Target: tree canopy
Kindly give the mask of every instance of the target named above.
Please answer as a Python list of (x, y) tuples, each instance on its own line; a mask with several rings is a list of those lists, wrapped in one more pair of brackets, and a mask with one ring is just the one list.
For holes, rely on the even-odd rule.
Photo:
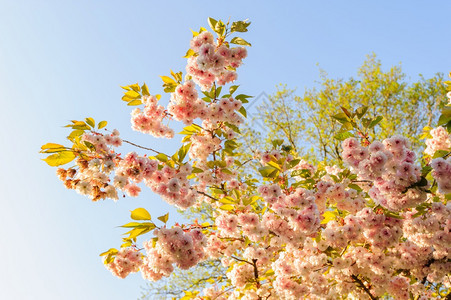
[[(170, 76), (161, 76), (166, 97), (151, 92), (145, 83), (125, 85), (122, 100), (129, 106), (136, 106), (131, 113), (132, 129), (157, 138), (174, 138), (175, 132), (168, 121), (184, 123), (180, 148), (169, 154), (124, 139), (117, 129), (107, 130), (107, 121), (96, 122), (93, 118), (71, 121), (66, 127), (70, 129), (66, 144), (46, 143), (41, 148), (47, 164), (58, 168), (57, 175), (65, 186), (95, 201), (110, 199), (118, 202), (120, 195), (138, 197), (143, 186), (149, 188), (165, 201), (181, 210), (194, 209), (194, 213), (209, 212), (205, 219), (195, 219), (185, 224), (169, 224), (168, 214), (154, 218), (144, 206), (131, 210), (130, 222), (121, 226), (126, 231), (118, 246), (101, 253), (106, 268), (119, 279), (140, 271), (144, 279), (152, 281), (173, 280), (175, 285), (184, 280), (188, 285), (161, 291), (183, 299), (209, 300), (214, 299), (344, 299), (351, 297), (362, 299), (437, 299), (450, 297), (451, 209), (451, 81), (446, 81), (449, 101), (444, 98), (441, 75), (412, 84), (406, 84), (398, 66), (385, 73), (373, 56), (359, 70), (360, 79), (332, 80), (323, 75), (321, 89), (308, 90), (302, 98), (285, 89), (280, 90), (269, 104), (274, 114), (262, 114), (271, 131), (268, 143), (250, 151), (245, 143), (246, 136), (242, 131), (247, 112), (244, 106), (252, 97), (241, 92), (242, 88), (235, 84), (237, 73), (251, 44), (242, 37), (250, 25), (248, 21), (225, 22), (209, 18), (210, 31), (205, 28), (195, 31), (185, 56), (187, 60), (186, 73), (170, 71)], [(136, 150), (123, 155), (118, 149), (125, 143), (135, 146)], [(303, 150), (303, 131), (314, 152)], [(412, 111), (429, 129), (412, 119)], [(202, 276), (214, 269), (212, 276)], [(170, 277), (177, 271), (179, 278)], [(293, 99), (293, 107), (286, 101)]]

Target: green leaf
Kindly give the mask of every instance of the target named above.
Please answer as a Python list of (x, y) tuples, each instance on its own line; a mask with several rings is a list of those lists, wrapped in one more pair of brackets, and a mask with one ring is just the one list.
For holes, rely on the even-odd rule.
[(333, 115), (332, 118), (333, 118), (338, 121), (338, 122), (342, 124), (349, 123), (349, 119), (345, 113), (338, 113), (340, 114)]
[(99, 122), (97, 127), (99, 128), (97, 129), (101, 129), (107, 126), (107, 121), (103, 121)]
[(215, 31), (215, 27), (218, 22), (218, 21), (210, 17), (208, 19), (208, 23), (211, 28), (211, 29)]
[(179, 149), (178, 154), (178, 158), (180, 163), (182, 163), (184, 158), (186, 157), (186, 155), (188, 152), (191, 145), (191, 143), (189, 143), (184, 145)]
[(224, 23), (220, 20), (215, 24), (215, 26), (213, 30), (220, 36), (224, 35), (225, 31), (226, 28)]
[(431, 166), (427, 165), (423, 167), (421, 171), (422, 176), (425, 177), (431, 172), (433, 168)]
[(241, 38), (237, 37), (234, 37), (230, 42), (230, 43), (235, 44), (246, 46), (251, 46), (251, 44), (245, 40)]
[(348, 118), (352, 119), (353, 116), (352, 115), (345, 107), (341, 106), (340, 107), (345, 114)]
[(246, 22), (246, 20), (244, 21), (237, 21), (233, 22), (231, 28), (231, 32), (246, 32), (248, 31), (247, 27), (252, 23), (250, 22)]
[(236, 91), (239, 86), (240, 85), (232, 85), (231, 87), (230, 85), (229, 92), (231, 96), (235, 91)]
[(143, 208), (138, 208), (132, 211), (131, 212), (131, 218), (134, 220), (151, 220), (151, 216), (147, 210)]
[(278, 171), (277, 168), (275, 168), (271, 166), (265, 166), (258, 169), (258, 170), (263, 177), (272, 177), (273, 173)]
[(336, 139), (342, 141), (348, 138), (353, 137), (353, 134), (349, 132), (340, 132), (334, 135), (335, 140)]
[(274, 139), (276, 140), (272, 140), (271, 142), (274, 148), (276, 148), (278, 146), (282, 145), (284, 141), (283, 139)]
[(51, 155), (44, 159), (41, 160), (43, 160), (50, 166), (58, 166), (66, 164), (70, 162), (75, 159), (75, 154), (71, 151), (62, 151)]
[(288, 169), (290, 169), (294, 167), (299, 164), (300, 160), (301, 159), (294, 159), (288, 163)]
[(348, 187), (353, 189), (357, 191), (362, 191), (362, 188), (356, 184), (349, 184)]
[(361, 119), (366, 112), (367, 112), (368, 108), (368, 106), (361, 106), (363, 107), (359, 107), (356, 111), (356, 114), (359, 120), (360, 119)]
[(247, 112), (245, 108), (243, 107), (245, 106), (241, 106), (239, 110), (238, 111), (245, 117), (247, 117)]
[(169, 213), (166, 213), (165, 215), (158, 217), (158, 221), (159, 220), (166, 224), (168, 220), (169, 216)]
[(376, 126), (376, 125), (382, 121), (383, 117), (381, 116), (377, 116), (370, 124), (368, 127), (370, 129), (371, 129)]
[(447, 124), (447, 123), (451, 121), (451, 106), (445, 106), (442, 110), (438, 122), (438, 126)]
[(86, 118), (85, 120), (88, 125), (92, 127), (90, 128), (94, 128), (95, 126), (95, 122), (93, 118)]
[(202, 173), (205, 171), (201, 169), (196, 167), (192, 167), (192, 173)]
[(168, 160), (168, 159), (167, 155), (163, 154), (164, 153), (160, 153), (156, 155), (155, 158), (162, 162), (167, 162)]
[(433, 158), (433, 159), (437, 158), (442, 157), (449, 153), (449, 151), (443, 150), (438, 150), (434, 153)]

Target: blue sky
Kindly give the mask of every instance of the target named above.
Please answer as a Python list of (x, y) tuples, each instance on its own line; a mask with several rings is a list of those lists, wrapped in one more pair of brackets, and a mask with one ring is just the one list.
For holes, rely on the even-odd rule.
[(39, 147), (46, 142), (62, 142), (67, 132), (62, 126), (72, 119), (92, 118), (109, 121), (109, 129), (118, 128), (127, 139), (172, 153), (177, 143), (138, 134), (130, 129), (129, 116), (130, 109), (120, 100), (122, 91), (118, 86), (145, 81), (150, 87), (151, 93), (162, 93), (160, 75), (168, 75), (169, 69), (184, 70), (185, 61), (182, 57), (188, 48), (191, 35), (189, 29), (205, 26), (207, 17), (237, 20), (249, 18), (252, 22), (250, 29), (243, 37), (253, 45), (243, 66), (239, 70), (238, 83), (242, 92), (252, 95), (275, 92), (275, 84), (284, 83), (301, 92), (319, 79), (318, 64), (333, 77), (351, 77), (369, 53), (375, 52), (385, 68), (401, 63), (404, 71), (415, 80), (420, 72), (427, 77), (437, 72), (448, 73), (451, 69), (451, 40), (449, 36), (450, 1), (229, 1), (222, 2), (204, 1), (95, 1), (46, 1), (0, 0), (0, 140), (2, 144), (0, 151), (1, 167), (0, 225), (2, 268), (0, 275), (0, 299), (136, 299), (145, 283), (138, 274), (123, 280), (115, 278), (104, 268), (98, 255), (102, 251), (119, 246), (122, 231), (117, 226), (128, 222), (129, 210), (145, 206), (155, 217), (171, 211), (170, 223), (176, 220), (175, 211), (150, 192), (145, 192), (137, 199), (125, 198), (116, 203), (109, 201), (97, 203), (64, 188), (54, 174), (55, 170), (40, 160)]

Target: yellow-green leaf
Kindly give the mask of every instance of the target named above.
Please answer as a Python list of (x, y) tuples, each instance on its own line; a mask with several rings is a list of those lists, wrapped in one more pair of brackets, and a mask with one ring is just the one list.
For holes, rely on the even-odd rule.
[(234, 37), (230, 42), (230, 43), (235, 44), (247, 46), (251, 46), (251, 44), (245, 40), (241, 38), (237, 37)]
[(94, 128), (95, 126), (95, 122), (93, 118), (86, 118), (85, 120), (88, 125), (92, 127), (90, 128)]
[(324, 219), (321, 222), (321, 224), (326, 224), (330, 221), (333, 220), (335, 220), (337, 216), (337, 212), (335, 211), (326, 211), (323, 215)]
[(50, 166), (58, 166), (66, 164), (70, 162), (75, 159), (75, 154), (71, 151), (62, 151), (51, 155), (44, 159), (43, 160)]
[(126, 97), (132, 99), (140, 98), (140, 94), (137, 92), (133, 90), (127, 92), (123, 95)]
[(175, 84), (176, 84), (176, 81), (173, 79), (167, 76), (160, 76), (164, 83)]
[(53, 153), (58, 152), (65, 151), (66, 148), (62, 145), (52, 143), (48, 143), (42, 146), (41, 145), (41, 149), (40, 153)]
[(98, 123), (98, 129), (101, 129), (107, 126), (107, 121), (102, 121)]
[(127, 103), (129, 104), (126, 105), (131, 106), (135, 106), (140, 105), (143, 103), (141, 102), (143, 101), (139, 100), (135, 99), (137, 100), (133, 100)]
[(184, 57), (182, 58), (188, 58), (195, 55), (196, 53), (194, 50), (190, 49), (186, 52), (186, 53)]
[(103, 256), (112, 253), (110, 254), (114, 254), (118, 253), (118, 250), (114, 248), (110, 248), (110, 249), (100, 254), (99, 256)]
[(220, 208), (220, 209), (228, 211), (230, 211), (234, 209), (234, 206), (230, 204), (224, 204), (226, 205), (222, 205)]
[(147, 210), (143, 208), (138, 208), (132, 211), (131, 212), (131, 218), (134, 220), (151, 220), (151, 216)]
[(163, 223), (167, 223), (169, 217), (169, 213), (166, 213), (165, 215), (158, 217), (158, 220), (162, 221)]
[(142, 90), (142, 94), (146, 96), (150, 96), (149, 90), (147, 85), (144, 83), (141, 88)]

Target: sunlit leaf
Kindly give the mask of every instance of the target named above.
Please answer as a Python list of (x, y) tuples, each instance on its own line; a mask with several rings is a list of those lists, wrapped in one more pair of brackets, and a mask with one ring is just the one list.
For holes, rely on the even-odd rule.
[(134, 220), (151, 220), (151, 216), (147, 210), (143, 208), (138, 208), (132, 211), (131, 212), (131, 218)]

